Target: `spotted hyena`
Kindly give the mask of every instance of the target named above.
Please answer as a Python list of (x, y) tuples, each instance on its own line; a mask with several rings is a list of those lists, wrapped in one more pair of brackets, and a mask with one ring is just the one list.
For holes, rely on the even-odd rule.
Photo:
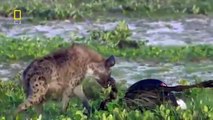
[(92, 112), (87, 99), (84, 94), (81, 83), (85, 77), (92, 77), (104, 88), (108, 87), (109, 79), (111, 75), (111, 71), (110, 68), (115, 65), (115, 60), (114, 56), (110, 56), (109, 58), (105, 59), (99, 54), (88, 47), (84, 45), (80, 44), (74, 44), (69, 47), (65, 49), (58, 51), (54, 53), (38, 59), (36, 59), (30, 63), (23, 73), (23, 82), (24, 92), (26, 93), (27, 99), (23, 103), (19, 105), (14, 115), (28, 109), (28, 108), (34, 105), (38, 113), (42, 113), (42, 103), (50, 99), (55, 100), (60, 100), (62, 104), (62, 112), (66, 112), (70, 98), (74, 95), (80, 98), (88, 113)]

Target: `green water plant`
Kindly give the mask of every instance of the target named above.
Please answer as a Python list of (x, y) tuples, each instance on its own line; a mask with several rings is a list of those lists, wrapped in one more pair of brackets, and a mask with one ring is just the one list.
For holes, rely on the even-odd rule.
[(3, 16), (8, 17), (13, 15), (13, 9), (21, 9), (25, 17), (39, 18), (43, 20), (56, 19), (71, 19), (78, 20), (91, 18), (89, 19), (97, 19), (104, 15), (104, 19), (118, 15), (123, 16), (139, 17), (150, 16), (158, 16), (158, 17), (167, 15), (182, 14), (210, 14), (213, 10), (213, 4), (212, 0), (162, 0), (134, 0), (130, 1), (126, 0), (103, 0), (105, 1), (97, 0), (80, 0), (82, 1), (76, 0), (33, 0), (29, 1), (21, 0), (6, 0), (1, 2), (0, 11), (0, 15)]
[(139, 47), (138, 42), (134, 41), (130, 41), (130, 38), (129, 38), (132, 34), (131, 30), (129, 29), (128, 24), (124, 21), (119, 21), (116, 27), (112, 30), (105, 31), (99, 30), (92, 31), (90, 34), (90, 38), (88, 39), (104, 42), (104, 44), (106, 44), (111, 47), (126, 48), (124, 47), (130, 48), (128, 47), (133, 48), (137, 48)]
[[(182, 97), (186, 99), (187, 104), (188, 108), (186, 110), (182, 110), (178, 107), (176, 108), (166, 105), (162, 105), (153, 110), (147, 110), (143, 112), (143, 113), (136, 109), (136, 110), (129, 109), (122, 101), (122, 98), (127, 88), (124, 84), (118, 83), (119, 95), (118, 100), (113, 101), (113, 102), (108, 104), (108, 111), (98, 111), (97, 109), (101, 101), (106, 95), (106, 91), (104, 92), (103, 90), (97, 89), (93, 91), (100, 95), (99, 98), (96, 98), (90, 102), (93, 107), (94, 112), (89, 119), (94, 120), (138, 120), (136, 119), (144, 120), (148, 120), (152, 119), (159, 120), (165, 119), (166, 120), (171, 120), (175, 119), (188, 120), (200, 119), (211, 120), (213, 119), (213, 113), (212, 98), (213, 98), (211, 89), (193, 89), (186, 91), (187, 93), (183, 93)], [(29, 109), (26, 113), (28, 117), (34, 120), (45, 120), (49, 119), (64, 120), (86, 120), (87, 118), (83, 113), (81, 104), (78, 99), (73, 98), (70, 102), (70, 105), (67, 113), (61, 114), (58, 109), (59, 106), (54, 102), (50, 102), (44, 105), (44, 111), (42, 115), (36, 115), (34, 109)], [(25, 96), (22, 88), (17, 79), (16, 81), (8, 81), (6, 82), (0, 81), (0, 106), (1, 104), (0, 112), (1, 110), (0, 116), (0, 120), (5, 120), (9, 119), (11, 112), (13, 112), (19, 103), (21, 103)], [(86, 91), (89, 85), (94, 87), (94, 83), (87, 82), (85, 85), (85, 89)], [(17, 118), (17, 120), (21, 120), (26, 115), (20, 114)], [(201, 93), (203, 94), (196, 94)]]
[[(86, 44), (92, 48), (93, 49), (98, 51), (102, 54), (106, 56), (113, 54), (118, 57), (120, 57), (128, 59), (135, 59), (157, 61), (168, 62), (189, 61), (212, 60), (213, 60), (213, 46), (211, 45), (200, 45), (178, 46), (165, 47), (159, 46), (149, 46), (145, 44), (140, 44), (139, 48), (134, 49), (130, 48), (128, 48), (120, 49), (116, 47), (112, 47), (106, 44), (101, 44), (99, 43), (101, 42), (90, 39), (92, 37), (87, 37), (89, 38), (80, 38), (82, 39), (75, 38), (79, 41), (77, 42), (82, 42)], [(44, 55), (54, 51), (60, 48), (68, 46), (72, 43), (70, 42), (65, 42), (62, 38), (58, 37), (50, 38), (12, 38), (1, 35), (0, 38), (0, 62), (7, 62), (23, 60), (28, 60), (43, 56)], [(90, 41), (91, 42), (86, 42), (86, 41)]]

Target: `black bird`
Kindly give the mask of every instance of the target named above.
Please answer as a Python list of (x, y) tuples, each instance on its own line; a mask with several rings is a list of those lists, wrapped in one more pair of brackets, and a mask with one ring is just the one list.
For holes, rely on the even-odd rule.
[[(155, 79), (144, 79), (146, 80), (141, 80), (129, 87), (124, 97), (124, 99), (128, 107), (131, 107), (132, 109), (136, 108), (143, 109), (152, 109), (156, 107), (156, 106), (164, 103), (165, 102), (169, 102), (174, 106), (178, 106), (178, 103), (175, 96), (174, 95), (171, 91), (166, 91), (163, 89), (162, 88), (168, 87), (166, 83), (162, 82), (161, 80)], [(180, 106), (183, 108), (185, 108), (185, 106)]]
[[(199, 88), (213, 87), (213, 80), (205, 81), (197, 84), (191, 85), (185, 85), (169, 86), (165, 83), (160, 80), (156, 79), (143, 79), (145, 80), (141, 80), (135, 83), (128, 88), (126, 94), (125, 92), (124, 100), (128, 107), (132, 109), (138, 109), (142, 110), (147, 109), (152, 109), (156, 107), (158, 105), (165, 103), (165, 102), (170, 103), (174, 106), (179, 106), (183, 109), (186, 109), (186, 105), (185, 104), (181, 99), (177, 100), (175, 96), (172, 92), (173, 91), (179, 91), (179, 92), (184, 90), (196, 87)], [(112, 83), (111, 85), (113, 89), (112, 90), (108, 98), (101, 102), (100, 109), (105, 110), (108, 102), (109, 102), (116, 98), (117, 90), (116, 86), (115, 85), (115, 81), (112, 77), (111, 79)]]

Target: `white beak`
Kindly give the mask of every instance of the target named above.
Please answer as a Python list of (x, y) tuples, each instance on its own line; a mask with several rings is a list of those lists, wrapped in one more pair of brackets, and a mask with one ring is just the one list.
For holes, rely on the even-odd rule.
[(177, 103), (180, 107), (180, 108), (184, 110), (187, 109), (187, 105), (186, 104), (182, 99), (178, 99), (177, 102)]

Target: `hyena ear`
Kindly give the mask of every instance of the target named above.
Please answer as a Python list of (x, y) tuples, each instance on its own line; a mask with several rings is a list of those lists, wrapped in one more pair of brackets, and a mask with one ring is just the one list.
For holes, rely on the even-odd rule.
[(106, 58), (105, 65), (107, 67), (111, 67), (115, 65), (115, 58), (112, 54), (107, 60)]

